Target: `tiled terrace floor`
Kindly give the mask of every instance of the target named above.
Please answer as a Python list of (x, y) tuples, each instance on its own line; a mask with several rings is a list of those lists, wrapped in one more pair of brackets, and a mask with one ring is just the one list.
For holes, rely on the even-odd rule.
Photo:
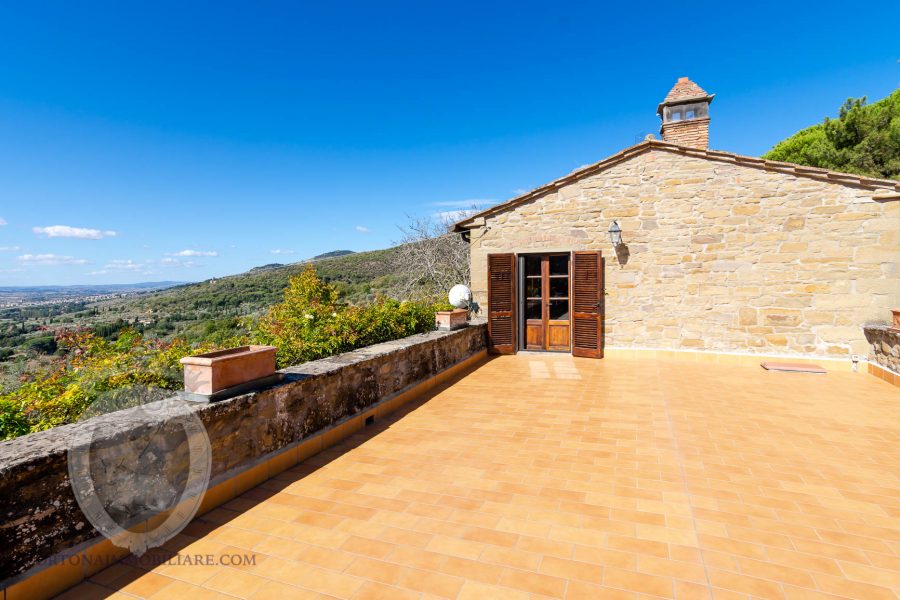
[(449, 598), (468, 599), (519, 598), (855, 598), (896, 600), (900, 584), (900, 399), (897, 389), (867, 374), (835, 373), (816, 375), (767, 372), (759, 368), (665, 361), (591, 360), (559, 356), (497, 357), (389, 423), (381, 423), (275, 478), (194, 522), (171, 546), (181, 553), (255, 554), (255, 567), (163, 565), (147, 572), (124, 563), (109, 568), (69, 593), (80, 599), (111, 594), (157, 598)]

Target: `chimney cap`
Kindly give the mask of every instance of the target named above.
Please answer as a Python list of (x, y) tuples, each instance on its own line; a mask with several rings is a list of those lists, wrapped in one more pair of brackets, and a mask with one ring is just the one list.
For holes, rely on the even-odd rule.
[(669, 92), (663, 101), (658, 105), (657, 114), (662, 115), (663, 107), (667, 106), (699, 101), (704, 101), (711, 103), (715, 95), (709, 94), (698, 85), (692, 81), (687, 77), (679, 77), (678, 81)]

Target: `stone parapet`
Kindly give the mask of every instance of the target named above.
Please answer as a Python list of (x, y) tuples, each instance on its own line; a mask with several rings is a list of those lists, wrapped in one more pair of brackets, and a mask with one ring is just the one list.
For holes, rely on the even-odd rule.
[(870, 345), (869, 358), (870, 363), (890, 371), (895, 375), (900, 374), (900, 332), (886, 325), (872, 325), (864, 327), (865, 336)]
[[(264, 389), (208, 404), (190, 404), (190, 410), (203, 422), (211, 444), (211, 490), (222, 490), (225, 482), (239, 480), (251, 486), (266, 478), (266, 461), (276, 461), (283, 469), (302, 457), (296, 449), (314, 437), (320, 450), (376, 414), (373, 409), (430, 386), (450, 370), (485, 354), (486, 324), (474, 321), (469, 327), (454, 331), (436, 331), (380, 344), (281, 370), (282, 381)], [(184, 441), (170, 435), (155, 435), (164, 424), (149, 417), (147, 411), (129, 409), (0, 443), (0, 493), (5, 511), (0, 516), (0, 589), (42, 569), (42, 562), (82, 550), (101, 539), (77, 504), (69, 479), (68, 448), (89, 427), (99, 463), (116, 465), (116, 470), (91, 476), (115, 478), (118, 489), (141, 485), (140, 467), (145, 457), (173, 452)], [(122, 514), (123, 521), (147, 518), (146, 514)]]

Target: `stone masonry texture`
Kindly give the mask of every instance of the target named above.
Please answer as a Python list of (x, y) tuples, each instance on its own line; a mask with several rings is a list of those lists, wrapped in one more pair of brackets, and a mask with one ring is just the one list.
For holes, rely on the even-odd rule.
[[(486, 216), (484, 225), (471, 231), (471, 280), (475, 300), (487, 310), (486, 266), (488, 253), (587, 250), (601, 250), (605, 258), (606, 346), (838, 357), (867, 354), (870, 346), (862, 330), (863, 324), (885, 322), (900, 303), (900, 201), (874, 201), (870, 189), (654, 149), (501, 212)], [(614, 251), (606, 231), (614, 219), (622, 226), (624, 245)]]
[(881, 325), (876, 326), (869, 326), (865, 328), (865, 335), (871, 346), (869, 353), (869, 361), (879, 365), (896, 373), (900, 373), (900, 332), (894, 330), (887, 326)]
[(666, 123), (661, 126), (661, 133), (664, 140), (673, 143), (696, 148), (707, 149), (709, 144), (709, 128), (710, 118), (702, 118)]
[[(261, 457), (298, 442), (390, 396), (422, 382), (485, 349), (486, 326), (481, 324), (454, 331), (424, 333), (284, 369), (285, 382), (266, 389), (209, 404), (195, 404), (195, 409), (210, 438), (212, 454), (211, 478), (214, 482), (255, 463)], [(12, 578), (48, 558), (98, 536), (77, 505), (69, 480), (67, 452), (82, 423), (75, 423), (0, 443), (0, 495), (4, 500), (4, 511), (0, 518), (0, 581)], [(167, 477), (175, 489), (186, 471), (186, 437), (164, 423), (151, 422), (146, 413), (127, 408), (86, 422), (94, 429), (91, 463), (116, 464), (118, 468), (93, 473), (97, 490), (106, 487), (98, 478), (112, 478), (117, 494), (118, 506), (105, 505), (107, 512), (116, 513), (118, 523), (147, 519), (160, 509), (129, 501), (141, 498), (140, 490), (128, 488), (143, 485), (140, 468), (149, 455), (169, 455)], [(181, 466), (172, 456), (185, 458)]]

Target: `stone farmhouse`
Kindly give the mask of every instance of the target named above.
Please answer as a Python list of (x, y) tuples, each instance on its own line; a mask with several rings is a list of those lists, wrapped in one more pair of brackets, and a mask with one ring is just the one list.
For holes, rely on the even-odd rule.
[(659, 106), (662, 140), (649, 139), (513, 199), (467, 218), (454, 226), (470, 242), (471, 282), (474, 298), (488, 318), (491, 348), (499, 353), (535, 350), (570, 352), (578, 356), (602, 357), (606, 348), (829, 357), (846, 361), (869, 350), (862, 326), (889, 319), (891, 309), (900, 307), (900, 182), (875, 179), (708, 149), (711, 95), (687, 78), (680, 78)]

